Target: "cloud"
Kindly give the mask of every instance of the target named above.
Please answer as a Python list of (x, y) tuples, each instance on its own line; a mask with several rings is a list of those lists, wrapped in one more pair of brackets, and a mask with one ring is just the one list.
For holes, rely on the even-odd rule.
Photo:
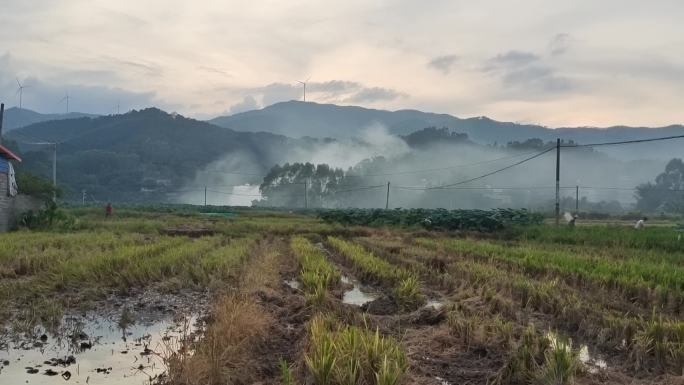
[(488, 60), (482, 71), (490, 75), (498, 77), (505, 88), (503, 95), (508, 98), (516, 98), (521, 100), (536, 99), (543, 95), (560, 93), (569, 91), (574, 88), (574, 83), (568, 78), (557, 73), (557, 71), (540, 56), (531, 52), (512, 50), (498, 55)]
[(196, 68), (200, 69), (198, 70), (204, 71), (211, 74), (216, 74), (228, 77), (233, 77), (229, 73), (221, 69), (209, 66), (200, 66)]
[(567, 91), (573, 88), (572, 82), (567, 78), (556, 75), (550, 67), (546, 66), (527, 66), (522, 68), (516, 69), (505, 73), (502, 78), (504, 84), (509, 87), (518, 87), (527, 92), (540, 91), (554, 93)]
[(266, 106), (285, 101), (294, 100), (300, 100), (302, 97), (302, 92), (301, 86), (296, 86), (292, 84), (278, 83), (272, 83), (265, 86), (256, 88), (250, 90), (251, 93), (260, 94), (261, 96), (261, 105)]
[(230, 107), (229, 112), (232, 115), (239, 113), (257, 109), (261, 108), (256, 99), (250, 95), (248, 95), (240, 102)]
[[(26, 88), (23, 94), (23, 107), (41, 112), (66, 112), (66, 105), (62, 100), (68, 91), (69, 95), (69, 110), (74, 111), (98, 114), (110, 114), (116, 112), (118, 103), (122, 112), (127, 110), (155, 106), (170, 110), (178, 109), (179, 105), (166, 103), (158, 99), (155, 92), (135, 92), (116, 87), (83, 84), (105, 80), (113, 82), (119, 80), (117, 74), (111, 71), (97, 70), (75, 70), (73, 71), (62, 71), (57, 75), (45, 79), (31, 76), (17, 76), (21, 82)], [(18, 105), (19, 101), (16, 92), (17, 86), (15, 77), (11, 75), (20, 72), (16, 69), (21, 67), (21, 63), (17, 63), (8, 52), (0, 56), (0, 66), (4, 69), (0, 74), (0, 99), (4, 100), (9, 105)]]
[[(292, 99), (302, 100), (302, 89), (295, 81), (314, 75), (307, 88), (307, 100), (325, 103), (349, 103), (353, 100), (375, 100), (370, 107), (392, 109), (415, 108), (467, 116), (487, 115), (497, 119), (534, 121), (549, 125), (558, 124), (606, 125), (623, 123), (657, 125), (684, 121), (682, 78), (684, 58), (681, 48), (683, 1), (665, 0), (660, 8), (634, 0), (628, 6), (616, 7), (615, 2), (580, 0), (558, 4), (541, 1), (497, 2), (497, 14), (491, 12), (491, 2), (440, 1), (428, 2), (359, 1), (335, 2), (300, 0), (277, 2), (242, 2), (235, 0), (204, 0), (201, 7), (182, 1), (3, 0), (0, 15), (1, 53), (12, 52), (15, 64), (10, 68), (0, 62), (0, 78), (38, 79), (42, 85), (54, 86), (59, 101), (67, 87), (74, 92), (74, 108), (81, 109), (77, 86), (100, 87), (94, 96), (101, 101), (95, 112), (103, 112), (108, 98), (121, 98), (123, 108), (128, 92), (134, 93), (129, 104), (150, 103), (166, 109), (170, 103), (181, 106), (180, 113), (197, 117), (225, 112), (249, 95), (261, 105)], [(39, 94), (43, 91), (26, 89), (26, 103), (47, 112), (62, 109), (59, 104)], [(7, 104), (15, 103), (15, 88), (0, 81), (0, 95)], [(394, 97), (393, 93), (372, 91), (377, 86), (406, 96)], [(553, 98), (540, 105), (541, 98), (553, 91)], [(434, 83), (434, 76), (442, 77), (437, 87), (425, 87)], [(281, 84), (257, 91), (269, 84)], [(580, 115), (574, 106), (583, 106)]]
[(507, 52), (503, 54), (500, 54), (493, 58), (491, 61), (496, 64), (506, 66), (520, 66), (528, 64), (535, 61), (539, 61), (539, 56), (536, 55), (530, 52), (512, 50)]
[(396, 99), (405, 95), (392, 89), (379, 87), (373, 87), (371, 88), (365, 88), (356, 93), (350, 97), (346, 99), (347, 102), (356, 103), (365, 103), (381, 101), (387, 101)]
[(548, 47), (550, 52), (552, 56), (559, 56), (567, 52), (570, 47), (572, 40), (570, 35), (565, 33), (559, 33), (554, 36), (551, 40)]
[[(343, 80), (332, 80), (321, 82), (308, 82), (306, 88), (307, 96), (307, 100), (331, 103), (370, 103), (378, 101), (386, 101), (393, 100), (406, 95), (391, 88), (377, 87), (369, 87), (359, 82)], [(261, 105), (266, 106), (285, 101), (294, 100), (301, 100), (303, 95), (303, 86), (300, 84), (272, 83), (265, 86), (249, 89), (250, 94), (258, 95), (261, 100)]]
[(438, 70), (445, 74), (445, 75), (449, 73), (456, 62), (458, 61), (459, 57), (455, 55), (446, 55), (444, 56), (439, 56), (434, 58), (428, 63), (428, 67)]
[(162, 66), (156, 63), (152, 62), (147, 62), (130, 60), (122, 59), (106, 55), (102, 55), (100, 59), (107, 64), (113, 65), (117, 68), (126, 67), (132, 71), (140, 74), (146, 76), (152, 76), (157, 77), (163, 75), (163, 70)]
[(344, 93), (361, 89), (364, 86), (359, 83), (351, 81), (335, 80), (324, 82), (315, 82), (307, 83), (307, 91), (318, 92), (327, 92), (331, 93), (336, 94)]

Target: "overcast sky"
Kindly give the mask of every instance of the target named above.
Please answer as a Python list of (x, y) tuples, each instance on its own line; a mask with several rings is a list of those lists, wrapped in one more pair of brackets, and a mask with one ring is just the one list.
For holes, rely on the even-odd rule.
[(118, 102), (122, 111), (152, 106), (200, 118), (243, 111), (303, 96), (297, 81), (310, 77), (306, 100), (389, 109), (413, 108), (465, 117), (485, 115), (495, 119), (553, 126), (663, 125), (684, 122), (684, 4), (681, 0), (589, 0), (559, 1), (537, 0), (324, 1), (282, 0), (263, 1), (195, 0), (3, 0), (0, 5), (0, 100), (11, 106), (18, 104), (16, 77), (24, 84), (24, 107), (44, 112), (63, 112), (67, 106), (59, 101), (69, 92), (71, 110), (96, 113), (114, 113)]

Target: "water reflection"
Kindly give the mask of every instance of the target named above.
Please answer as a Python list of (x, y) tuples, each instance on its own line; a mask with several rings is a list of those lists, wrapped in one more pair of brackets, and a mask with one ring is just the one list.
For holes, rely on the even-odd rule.
[(197, 329), (195, 316), (180, 317), (175, 319), (168, 316), (126, 325), (123, 329), (119, 326), (120, 320), (114, 320), (98, 317), (72, 317), (64, 318), (60, 332), (55, 335), (42, 334), (34, 339), (8, 341), (4, 350), (0, 351), (0, 362), (8, 365), (0, 365), (0, 384), (51, 384), (62, 383), (66, 380), (72, 383), (83, 384), (134, 385), (150, 383), (165, 371), (164, 359), (177, 350), (183, 341), (191, 337)]

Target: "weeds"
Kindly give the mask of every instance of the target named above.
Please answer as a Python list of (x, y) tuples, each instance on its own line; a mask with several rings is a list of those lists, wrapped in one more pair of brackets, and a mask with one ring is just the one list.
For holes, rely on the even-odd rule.
[(570, 341), (564, 338), (555, 337), (552, 341), (550, 349), (547, 349), (544, 354), (545, 360), (537, 375), (536, 382), (542, 385), (560, 385), (573, 384), (575, 376), (581, 366), (579, 359), (579, 355), (578, 351), (574, 351)]
[(366, 250), (363, 246), (334, 237), (328, 237), (328, 241), (334, 247), (346, 258), (352, 263), (359, 274), (362, 281), (383, 283), (395, 286), (394, 293), (397, 302), (403, 310), (413, 310), (423, 303), (425, 299), (420, 292), (420, 285), (419, 281), (414, 274), (402, 268), (398, 267)]
[(313, 383), (317, 385), (326, 385), (330, 384), (341, 385), (361, 384), (378, 385), (398, 385), (408, 366), (405, 354), (397, 342), (393, 338), (381, 336), (378, 330), (373, 331), (355, 326), (341, 326), (331, 318), (319, 314), (311, 320), (309, 328), (309, 346), (305, 358), (309, 374), (313, 377)]
[(338, 284), (340, 277), (339, 273), (330, 262), (328, 262), (322, 251), (316, 247), (309, 241), (302, 237), (292, 237), (291, 246), (301, 267), (300, 280), (304, 291), (307, 297), (307, 302), (315, 306), (320, 307), (325, 302), (327, 290), (332, 286)]
[(424, 296), (420, 293), (420, 284), (417, 278), (410, 276), (400, 281), (394, 291), (395, 297), (400, 307), (404, 310), (413, 310), (420, 306), (425, 300)]
[(282, 385), (293, 385), (295, 384), (293, 375), (292, 370), (286, 361), (281, 358), (278, 365), (280, 372), (280, 377)]

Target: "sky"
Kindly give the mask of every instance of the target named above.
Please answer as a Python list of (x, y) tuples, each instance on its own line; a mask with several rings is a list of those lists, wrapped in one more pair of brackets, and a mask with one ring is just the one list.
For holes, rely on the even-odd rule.
[(66, 112), (65, 94), (70, 95), (69, 110), (105, 114), (154, 106), (200, 119), (246, 111), (282, 101), (302, 98), (302, 86), (296, 81), (308, 79), (307, 101), (396, 110), (405, 108), (456, 115), (460, 117), (487, 116), (497, 120), (546, 125), (550, 127), (631, 125), (656, 126), (684, 123), (684, 22), (684, 3), (680, 0), (578, 0), (561, 2), (544, 0), (419, 1), (399, 0), (277, 0), (261, 1), (203, 0), (189, 1), (167, 0), (2, 0), (0, 16), (0, 100), (11, 106), (19, 105), (17, 78), (23, 86), (23, 107), (43, 112)]

